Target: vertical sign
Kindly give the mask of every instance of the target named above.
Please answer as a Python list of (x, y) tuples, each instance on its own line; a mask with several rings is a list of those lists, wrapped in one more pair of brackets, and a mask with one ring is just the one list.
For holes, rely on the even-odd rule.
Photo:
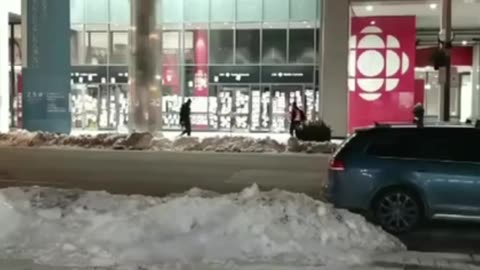
[(24, 128), (31, 131), (41, 131), (69, 133), (71, 129), (71, 117), (69, 105), (70, 83), (70, 14), (69, 1), (63, 0), (29, 0), (22, 3), (26, 3), (27, 64), (24, 70), (23, 109), (23, 120)]
[(372, 125), (376, 122), (387, 123), (411, 123), (413, 118), (412, 111), (414, 105), (415, 87), (415, 76), (414, 72), (416, 48), (416, 18), (412, 16), (395, 16), (391, 17), (356, 17), (352, 19), (352, 35), (350, 41), (349, 68), (349, 128), (351, 132), (357, 128)]
[(196, 63), (195, 72), (195, 81), (194, 85), (195, 93), (194, 95), (197, 97), (209, 97), (208, 84), (209, 77), (208, 72), (208, 37), (208, 32), (205, 30), (196, 30), (195, 33), (195, 65)]

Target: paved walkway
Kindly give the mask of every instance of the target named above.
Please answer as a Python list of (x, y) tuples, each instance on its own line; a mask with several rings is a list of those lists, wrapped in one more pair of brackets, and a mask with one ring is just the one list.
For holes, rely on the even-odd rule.
[(409, 252), (383, 255), (375, 259), (375, 263), (373, 265), (381, 269), (402, 269), (406, 270), (410, 269), (427, 270), (480, 270), (480, 255), (464, 254), (438, 253), (427, 253), (413, 252), (407, 251)]
[[(330, 266), (326, 267), (318, 266), (312, 266), (298, 267), (282, 265), (259, 265), (257, 266), (253, 264), (241, 266), (224, 266), (220, 265), (210, 266), (202, 264), (192, 268), (198, 270), (208, 269), (221, 270), (257, 270), (261, 269), (266, 270), (323, 270), (413, 270), (480, 270), (480, 255), (451, 254), (443, 253), (429, 253), (406, 252), (383, 255), (375, 259), (373, 264), (364, 266)], [(17, 270), (91, 270), (115, 270), (124, 268), (106, 267), (88, 268), (43, 266), (35, 264), (29, 260), (0, 260), (0, 269)], [(191, 269), (192, 265), (184, 268)], [(140, 267), (137, 269), (150, 269)], [(125, 268), (134, 270), (136, 268)], [(152, 268), (155, 269), (165, 269), (163, 268)]]

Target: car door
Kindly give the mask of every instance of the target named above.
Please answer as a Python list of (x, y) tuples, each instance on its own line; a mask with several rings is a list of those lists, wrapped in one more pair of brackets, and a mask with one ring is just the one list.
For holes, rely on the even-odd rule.
[(419, 142), (417, 155), (419, 162), (417, 168), (413, 170), (416, 180), (423, 188), (434, 216), (446, 218), (450, 217), (475, 216), (480, 216), (480, 166), (478, 162), (480, 159), (477, 143), (474, 142), (477, 131), (473, 129), (464, 129), (456, 128), (454, 129), (430, 129), (425, 131)]

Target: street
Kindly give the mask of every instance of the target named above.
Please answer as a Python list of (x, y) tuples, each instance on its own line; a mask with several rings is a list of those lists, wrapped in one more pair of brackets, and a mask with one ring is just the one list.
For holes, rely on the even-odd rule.
[[(0, 187), (36, 185), (64, 188), (78, 188), (88, 190), (105, 190), (112, 193), (123, 194), (138, 194), (156, 196), (163, 196), (173, 193), (183, 192), (195, 187), (206, 189), (222, 193), (237, 192), (256, 182), (262, 190), (275, 188), (304, 193), (321, 200), (322, 185), (326, 179), (328, 156), (322, 155), (270, 154), (205, 153), (177, 152), (124, 152), (88, 150), (70, 150), (27, 148), (0, 148)], [(413, 250), (436, 252), (480, 253), (480, 230), (478, 224), (436, 223), (423, 225), (418, 231), (400, 237), (409, 248)]]

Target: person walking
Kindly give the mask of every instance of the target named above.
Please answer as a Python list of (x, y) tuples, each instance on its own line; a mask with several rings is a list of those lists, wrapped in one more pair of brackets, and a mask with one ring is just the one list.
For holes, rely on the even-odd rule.
[(421, 103), (417, 103), (419, 104), (416, 104), (413, 110), (414, 118), (414, 122), (417, 126), (419, 128), (423, 128), (424, 126), (424, 118), (425, 110), (422, 104)]
[(191, 136), (191, 121), (190, 117), (191, 113), (191, 99), (188, 99), (182, 106), (180, 112), (180, 123), (183, 130), (180, 136), (187, 134), (187, 136)]
[(296, 102), (293, 102), (291, 112), (290, 130), (290, 134), (293, 138), (294, 134), (296, 137), (296, 132), (298, 128), (302, 125), (302, 123), (306, 121), (306, 116), (303, 110), (302, 110), (298, 107)]

